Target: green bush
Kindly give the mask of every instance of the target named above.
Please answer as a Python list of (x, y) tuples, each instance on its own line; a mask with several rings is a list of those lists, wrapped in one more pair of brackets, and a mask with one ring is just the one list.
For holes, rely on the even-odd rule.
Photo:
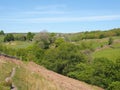
[(14, 41), (14, 37), (13, 34), (7, 34), (4, 38), (4, 42)]
[(111, 38), (109, 38), (108, 43), (108, 45), (111, 45), (113, 43), (113, 39)]
[(112, 82), (107, 89), (108, 90), (120, 90), (120, 81), (115, 81), (117, 82)]

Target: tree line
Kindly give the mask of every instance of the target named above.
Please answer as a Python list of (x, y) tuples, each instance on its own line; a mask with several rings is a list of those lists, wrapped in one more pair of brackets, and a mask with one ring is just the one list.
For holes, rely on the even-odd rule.
[(32, 41), (33, 37), (35, 34), (30, 32), (28, 32), (27, 35), (22, 34), (18, 34), (17, 36), (17, 34), (15, 35), (11, 33), (5, 34), (7, 35), (3, 34), (5, 35), (4, 40), (4, 42), (16, 41), (14, 40), (19, 41), (24, 41), (29, 40), (27, 41)]
[(95, 31), (89, 31), (77, 33), (71, 34), (72, 33), (68, 34), (64, 34), (65, 37), (68, 38), (69, 41), (74, 42), (86, 39), (100, 39), (108, 37), (116, 36), (120, 36), (120, 28), (114, 28), (116, 29), (112, 29), (107, 31), (99, 31), (101, 30)]

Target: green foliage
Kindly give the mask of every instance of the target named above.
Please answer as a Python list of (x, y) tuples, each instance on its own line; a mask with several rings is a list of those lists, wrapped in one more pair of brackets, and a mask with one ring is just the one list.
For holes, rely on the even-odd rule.
[(56, 47), (60, 46), (61, 44), (65, 42), (64, 38), (60, 38), (62, 37), (58, 38), (55, 40), (55, 43)]
[(30, 32), (28, 32), (27, 35), (27, 40), (32, 41), (33, 38), (35, 34), (34, 34)]
[(0, 35), (0, 43), (5, 41), (4, 40), (5, 35)]
[[(88, 83), (94, 84), (95, 85), (100, 86), (104, 88), (106, 88), (114, 81), (120, 81), (120, 72), (119, 74), (120, 70), (119, 72), (120, 68), (120, 63), (117, 62), (120, 62), (120, 60), (117, 60), (116, 63), (105, 58), (98, 58), (100, 59), (95, 59), (91, 64), (83, 63), (77, 64), (72, 67), (73, 68), (66, 69), (70, 71), (66, 74), (70, 77), (80, 80), (84, 81)], [(113, 90), (115, 89), (111, 89), (109, 90)], [(117, 88), (116, 90), (118, 90)]]
[(50, 38), (49, 33), (48, 33), (45, 31), (41, 32), (40, 33), (35, 35), (33, 39), (34, 42), (38, 44), (39, 44), (40, 47), (44, 49), (48, 49), (50, 44)]
[(7, 34), (4, 38), (4, 42), (14, 41), (14, 37), (13, 34)]
[(94, 70), (93, 77), (94, 77), (93, 84), (98, 85), (105, 88), (112, 82), (112, 78), (114, 75), (114, 63), (111, 61), (105, 58), (97, 58), (99, 59), (95, 59), (93, 62), (93, 67), (95, 71)]
[(104, 34), (101, 34), (99, 37), (100, 39), (105, 38)]
[(16, 35), (15, 37), (14, 35), (15, 40), (20, 41), (26, 41), (26, 36), (24, 35)]
[(78, 47), (73, 44), (67, 43), (62, 43), (60, 46), (55, 49), (50, 49), (45, 52), (44, 58), (42, 62), (43, 65), (50, 69), (62, 74), (65, 74), (66, 75), (70, 68), (74, 66), (75, 65), (80, 62), (84, 62), (86, 61), (86, 57), (80, 52), (76, 51), (78, 50)]
[(111, 38), (109, 38), (108, 43), (108, 45), (111, 45), (113, 43), (113, 39)]
[(54, 43), (56, 38), (56, 34), (54, 33), (53, 33), (48, 34), (50, 35), (49, 40), (50, 38), (50, 44)]
[(81, 50), (90, 49), (92, 52), (94, 50), (93, 45), (94, 42), (90, 41), (81, 41), (79, 44), (79, 46)]
[(116, 36), (120, 36), (120, 28), (115, 28), (110, 31), (113, 32), (114, 32)]
[(40, 64), (40, 60), (43, 58), (44, 54), (44, 50), (38, 47), (40, 46), (34, 44), (26, 48), (27, 52), (27, 54), (25, 55), (27, 55), (26, 59), (29, 60), (31, 60), (39, 64)]
[(0, 35), (5, 35), (4, 31), (2, 29), (0, 32)]
[(115, 81), (117, 82), (112, 82), (109, 86), (107, 90), (120, 90), (120, 81)]
[(74, 67), (70, 69), (72, 70), (68, 72), (67, 75), (68, 76), (79, 80), (84, 81), (88, 83), (92, 83), (93, 85), (92, 81), (94, 80), (93, 76), (94, 68), (91, 67), (91, 65), (83, 63), (79, 63), (79, 64), (74, 65), (76, 66), (72, 66)]

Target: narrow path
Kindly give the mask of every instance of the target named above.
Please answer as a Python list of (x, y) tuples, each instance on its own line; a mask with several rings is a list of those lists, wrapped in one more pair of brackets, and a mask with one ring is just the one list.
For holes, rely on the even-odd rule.
[(15, 74), (16, 68), (13, 68), (10, 76), (5, 79), (6, 82), (10, 84), (10, 89), (13, 90), (17, 90), (17, 88), (14, 84), (12, 80), (12, 78), (13, 78)]
[(17, 87), (13, 84), (15, 83), (12, 83), (11, 90), (18, 90)]

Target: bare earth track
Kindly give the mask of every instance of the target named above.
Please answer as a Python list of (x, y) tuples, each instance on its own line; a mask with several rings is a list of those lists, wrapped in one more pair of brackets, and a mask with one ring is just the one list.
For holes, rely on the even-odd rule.
[[(58, 88), (58, 90), (105, 90), (101, 88), (96, 86), (90, 85), (80, 81), (67, 77), (56, 73), (52, 71), (48, 70), (45, 68), (36, 64), (33, 62), (29, 62), (29, 63), (24, 66), (26, 66), (25, 68), (30, 70), (30, 71), (41, 75), (49, 81), (52, 81), (54, 85), (55, 84)], [(6, 62), (8, 61), (14, 63), (19, 66), (20, 65), (24, 64), (22, 61), (11, 58), (6, 57), (4, 56), (0, 56), (0, 62)]]

